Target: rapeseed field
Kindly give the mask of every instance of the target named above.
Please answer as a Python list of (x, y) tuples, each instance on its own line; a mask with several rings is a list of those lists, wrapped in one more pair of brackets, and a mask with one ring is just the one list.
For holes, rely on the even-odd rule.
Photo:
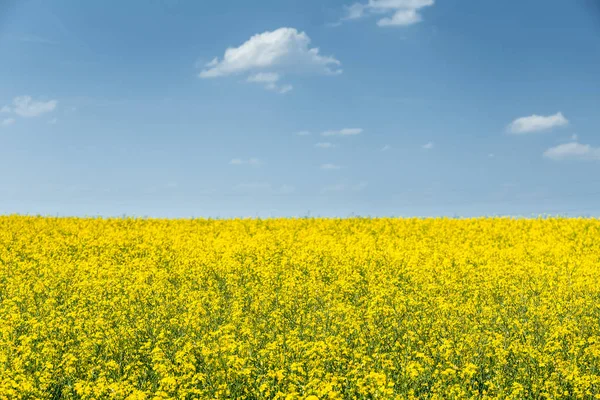
[(0, 216), (0, 399), (435, 399), (492, 398), (513, 399), (600, 398), (600, 220), (593, 219), (540, 218), (536, 219), (485, 218), (481, 219), (277, 219), (193, 220), (58, 218)]

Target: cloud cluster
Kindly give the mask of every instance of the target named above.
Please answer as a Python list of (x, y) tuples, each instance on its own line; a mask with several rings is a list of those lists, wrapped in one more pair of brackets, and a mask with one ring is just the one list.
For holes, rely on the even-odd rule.
[(346, 7), (346, 14), (342, 20), (353, 20), (358, 19), (372, 15), (381, 15), (382, 17), (377, 21), (377, 25), (381, 27), (400, 26), (408, 26), (422, 21), (422, 17), (420, 13), (420, 9), (434, 5), (434, 0), (369, 0), (366, 4), (362, 3), (356, 3)]
[(322, 56), (318, 48), (310, 46), (311, 40), (305, 32), (300, 32), (294, 28), (284, 27), (273, 31), (267, 31), (253, 36), (244, 43), (238, 47), (231, 47), (226, 50), (222, 59), (214, 58), (199, 74), (199, 78), (208, 79), (243, 74), (248, 74), (246, 81), (263, 84), (267, 89), (283, 93), (291, 91), (293, 85), (279, 83), (284, 74), (304, 74), (308, 73), (333, 75), (341, 73), (340, 61), (331, 56)]

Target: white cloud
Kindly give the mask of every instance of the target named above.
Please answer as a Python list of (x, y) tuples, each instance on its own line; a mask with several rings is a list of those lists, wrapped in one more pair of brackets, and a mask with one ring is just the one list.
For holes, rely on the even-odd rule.
[(34, 101), (31, 96), (19, 96), (14, 98), (11, 106), (3, 106), (1, 110), (4, 113), (13, 113), (22, 117), (36, 117), (54, 110), (58, 104), (57, 100), (41, 101)]
[(533, 115), (515, 119), (508, 127), (509, 133), (517, 134), (521, 134), (542, 131), (551, 129), (557, 127), (568, 125), (569, 122), (560, 111), (556, 114), (547, 116)]
[(344, 182), (328, 186), (327, 186), (321, 190), (322, 193), (339, 192), (347, 192), (349, 191), (356, 192), (364, 190), (368, 186), (367, 182), (352, 183)]
[(387, 17), (380, 19), (376, 24), (381, 27), (394, 26), (402, 26), (411, 25), (422, 21), (421, 15), (414, 9), (408, 9), (406, 10), (400, 10), (394, 13), (392, 17)]
[(434, 143), (433, 142), (429, 142), (425, 144), (422, 147), (423, 149), (428, 150), (432, 149), (434, 147)]
[(259, 72), (248, 77), (246, 81), (253, 83), (260, 83), (264, 84), (266, 89), (270, 90), (275, 91), (281, 94), (285, 94), (293, 89), (293, 86), (288, 84), (282, 85), (278, 85), (277, 83), (280, 79), (280, 74), (271, 72)]
[(6, 118), (1, 121), (0, 125), (4, 126), (8, 126), (14, 124), (16, 122), (14, 118)]
[(573, 134), (571, 137), (572, 142), (573, 141), (577, 141), (578, 140), (578, 136), (577, 134)]
[(576, 142), (570, 142), (553, 147), (548, 149), (543, 153), (544, 157), (557, 161), (569, 159), (588, 160), (600, 160), (600, 147), (593, 147), (589, 145)]
[(320, 142), (315, 144), (315, 147), (323, 149), (328, 149), (333, 148), (336, 146), (332, 143), (326, 142)]
[(364, 130), (360, 128), (343, 128), (345, 129), (337, 130), (330, 130), (323, 132), (322, 131), (322, 136), (348, 136), (361, 134)]
[(386, 144), (381, 150), (382, 151), (387, 151), (391, 149), (391, 146)]
[(254, 166), (261, 165), (262, 163), (260, 159), (256, 158), (250, 158), (247, 160), (242, 159), (238, 158), (233, 158), (235, 159), (230, 160), (229, 164), (232, 165), (243, 165), (245, 164)]
[(425, 7), (434, 6), (434, 0), (369, 0), (366, 4), (358, 3), (346, 7), (346, 14), (341, 20), (353, 20), (362, 18), (371, 15), (386, 15), (377, 21), (377, 25), (381, 27), (400, 26), (408, 26), (422, 21), (420, 10)]
[(57, 118), (53, 118), (49, 120), (48, 123), (48, 124), (53, 125), (57, 123), (58, 121), (58, 119)]
[(337, 165), (329, 163), (328, 163), (320, 165), (322, 166), (319, 167), (324, 170), (337, 170), (341, 169), (341, 167)]
[(280, 74), (271, 72), (262, 72), (252, 75), (250, 75), (247, 79), (248, 82), (269, 83), (274, 83), (280, 80)]
[(292, 85), (276, 85), (285, 73), (316, 73), (332, 75), (341, 73), (340, 61), (331, 56), (322, 56), (318, 48), (310, 47), (311, 40), (305, 32), (300, 32), (293, 28), (284, 27), (273, 31), (268, 31), (255, 35), (238, 47), (231, 47), (226, 50), (222, 59), (216, 58), (209, 63), (205, 65), (205, 69), (200, 72), (199, 77), (205, 79), (223, 77), (246, 73), (250, 74), (247, 79), (250, 82), (264, 83), (267, 89), (285, 93), (292, 89)]
[(295, 134), (298, 136), (308, 136), (312, 134), (308, 131), (300, 131)]

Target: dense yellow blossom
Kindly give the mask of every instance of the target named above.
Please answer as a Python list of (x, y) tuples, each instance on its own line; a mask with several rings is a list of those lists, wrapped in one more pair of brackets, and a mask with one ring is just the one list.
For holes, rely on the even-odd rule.
[(163, 220), (47, 218), (13, 216), (0, 218), (0, 399), (323, 399), (600, 398), (600, 221), (593, 219), (363, 219)]

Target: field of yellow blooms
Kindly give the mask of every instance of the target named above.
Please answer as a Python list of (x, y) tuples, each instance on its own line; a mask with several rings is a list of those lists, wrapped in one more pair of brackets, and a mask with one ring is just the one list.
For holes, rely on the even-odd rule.
[(551, 218), (539, 219), (325, 219), (215, 220), (89, 219), (0, 216), (0, 399), (325, 399), (600, 398), (600, 220)]

